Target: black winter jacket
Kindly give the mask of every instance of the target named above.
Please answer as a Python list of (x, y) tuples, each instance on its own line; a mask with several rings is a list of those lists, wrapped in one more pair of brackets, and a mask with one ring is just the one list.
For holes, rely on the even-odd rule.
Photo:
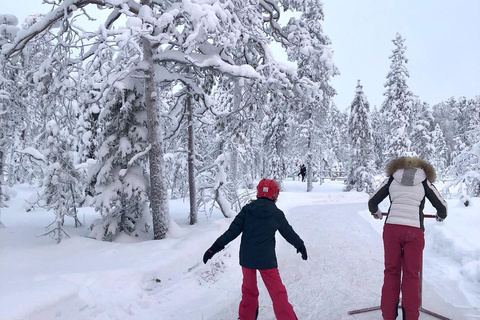
[(231, 224), (228, 230), (215, 241), (215, 245), (223, 249), (226, 245), (237, 237), (242, 233), (240, 249), (240, 266), (253, 269), (269, 269), (278, 267), (275, 251), (275, 234), (277, 229), (285, 239), (297, 249), (300, 249), (304, 243), (288, 222), (284, 214), (276, 205), (274, 201), (267, 198), (258, 198), (258, 199), (244, 206)]

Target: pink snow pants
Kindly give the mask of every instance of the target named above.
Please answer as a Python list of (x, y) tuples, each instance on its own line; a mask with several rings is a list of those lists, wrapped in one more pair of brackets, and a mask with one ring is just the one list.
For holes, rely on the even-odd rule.
[[(292, 306), (288, 301), (287, 293), (285, 287), (282, 282), (277, 268), (259, 270), (261, 276), (272, 300), (274, 312), (277, 320), (297, 320)], [(239, 306), (239, 320), (255, 320), (257, 309), (259, 305), (258, 299), (259, 293), (257, 286), (257, 280), (256, 269), (251, 269), (242, 267), (243, 276), (242, 293), (242, 299)]]
[(395, 320), (397, 312), (397, 305), (399, 301), (400, 289), (402, 293), (402, 300), (401, 304), (404, 310), (404, 319), (409, 320), (418, 320), (419, 316), (419, 310), (421, 303), (421, 279), (420, 274), (422, 266), (422, 258), (424, 246), (424, 232), (422, 229), (408, 226), (389, 224), (385, 224), (383, 234), (385, 259), (384, 283), (382, 288), (381, 307), (383, 318), (386, 320)]

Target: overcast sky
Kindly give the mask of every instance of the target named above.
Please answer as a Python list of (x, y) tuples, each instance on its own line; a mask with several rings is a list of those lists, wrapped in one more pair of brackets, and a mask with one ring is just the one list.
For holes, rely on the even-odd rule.
[[(370, 105), (379, 107), (384, 99), (386, 76), (390, 67), (389, 57), (394, 47), (392, 41), (398, 31), (405, 39), (407, 48), (406, 55), (408, 59), (407, 67), (410, 73), (410, 78), (407, 83), (411, 91), (423, 100), (433, 105), (454, 96), (456, 98), (463, 96), (470, 98), (480, 94), (480, 0), (324, 0), (324, 31), (331, 39), (334, 52), (334, 62), (342, 73), (331, 81), (338, 94), (334, 99), (340, 109), (348, 109), (354, 97), (357, 80), (360, 80)], [(50, 7), (42, 4), (42, 0), (26, 0), (8, 1), (3, 0), (2, 13), (15, 14), (21, 22), (27, 14), (48, 12)]]
[(392, 41), (398, 31), (405, 39), (407, 63), (410, 77), (407, 83), (411, 91), (423, 100), (433, 105), (452, 97), (464, 96), (471, 98), (480, 94), (480, 0), (324, 0), (324, 31), (331, 39), (334, 52), (334, 61), (342, 74), (331, 81), (338, 94), (334, 99), (340, 109), (349, 108), (354, 96), (357, 82), (359, 78), (371, 107), (380, 106), (384, 99), (386, 76), (390, 67), (390, 56), (394, 47)]

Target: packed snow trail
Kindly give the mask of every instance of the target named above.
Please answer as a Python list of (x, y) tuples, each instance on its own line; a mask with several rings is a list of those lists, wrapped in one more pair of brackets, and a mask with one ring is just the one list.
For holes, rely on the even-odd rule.
[[(289, 294), (289, 298), (299, 319), (316, 319), (335, 320), (345, 318), (349, 310), (379, 304), (379, 293), (382, 283), (383, 261), (383, 245), (378, 234), (374, 232), (365, 220), (352, 210), (352, 204), (346, 205), (318, 205), (293, 208), (288, 215), (289, 222), (304, 241), (308, 251), (308, 261), (303, 261), (292, 246), (285, 241), (281, 236), (277, 237), (277, 254), (280, 274)], [(259, 277), (260, 301), (259, 319), (275, 319), (270, 298), (260, 278)], [(238, 301), (234, 301), (232, 308), (232, 318), (236, 313)], [(225, 320), (224, 314), (215, 316), (208, 320)], [(231, 288), (240, 292), (240, 283), (237, 288)]]
[[(313, 205), (292, 208), (287, 215), (289, 222), (305, 242), (309, 259), (303, 262), (295, 249), (280, 236), (277, 236), (277, 254), (280, 273), (297, 316), (300, 320), (337, 320), (341, 319), (362, 320), (382, 319), (380, 310), (356, 315), (348, 315), (348, 311), (370, 307), (379, 306), (381, 288), (383, 281), (383, 239), (359, 213), (367, 205), (363, 203)], [(259, 320), (275, 320), (270, 298), (259, 276)], [(236, 283), (232, 285), (232, 290), (237, 291), (237, 297), (225, 311), (206, 320), (217, 320), (236, 319), (238, 304), (240, 297), (241, 277)], [(426, 300), (422, 306), (437, 313), (436, 306), (444, 302), (437, 296), (433, 304)], [(428, 315), (421, 314), (420, 319), (436, 319)], [(453, 317), (451, 312), (442, 314), (459, 320), (464, 318)], [(383, 224), (383, 220), (377, 222)]]

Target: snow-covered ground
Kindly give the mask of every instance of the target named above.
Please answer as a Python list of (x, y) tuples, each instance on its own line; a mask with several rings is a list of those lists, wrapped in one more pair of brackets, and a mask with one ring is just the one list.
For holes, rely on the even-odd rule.
[[(0, 228), (0, 320), (101, 320), (105, 319), (180, 320), (218, 320), (237, 319), (237, 309), (241, 294), (241, 270), (238, 264), (239, 237), (205, 265), (201, 261), (204, 252), (232, 221), (215, 212), (209, 217), (200, 214), (198, 225), (188, 226), (188, 201), (170, 201), (170, 211), (175, 223), (167, 240), (153, 241), (122, 236), (116, 243), (102, 242), (85, 237), (88, 233), (87, 227), (73, 228), (73, 221), (67, 218), (65, 229), (71, 237), (58, 244), (49, 237), (38, 237), (54, 219), (53, 213), (37, 209), (28, 213), (24, 208), (24, 200), (36, 189), (21, 185), (15, 188), (17, 194), (2, 211), (1, 220), (6, 228)], [(302, 320), (382, 319), (379, 311), (348, 316), (348, 311), (379, 305), (383, 273), (383, 246), (381, 236), (383, 221), (373, 219), (368, 212), (366, 204), (368, 197), (365, 193), (342, 193), (342, 182), (327, 181), (322, 185), (315, 184), (313, 192), (305, 192), (306, 184), (298, 181), (285, 181), (285, 191), (280, 194), (278, 205), (285, 213), (290, 223), (305, 242), (310, 258), (304, 262), (295, 249), (278, 235), (277, 252), (280, 273), (298, 317)], [(468, 208), (453, 198), (449, 200), (449, 216), (442, 224), (432, 219), (426, 221), (426, 244), (424, 256), (423, 307), (453, 319), (480, 319), (480, 199), (474, 198)], [(269, 296), (260, 280), (260, 309), (259, 320), (275, 320)], [(99, 216), (89, 208), (83, 208), (79, 216), (86, 226)], [(435, 319), (422, 312), (420, 319)], [(426, 213), (434, 213), (433, 209), (427, 205)], [(381, 208), (386, 209), (389, 202), (383, 202)]]

